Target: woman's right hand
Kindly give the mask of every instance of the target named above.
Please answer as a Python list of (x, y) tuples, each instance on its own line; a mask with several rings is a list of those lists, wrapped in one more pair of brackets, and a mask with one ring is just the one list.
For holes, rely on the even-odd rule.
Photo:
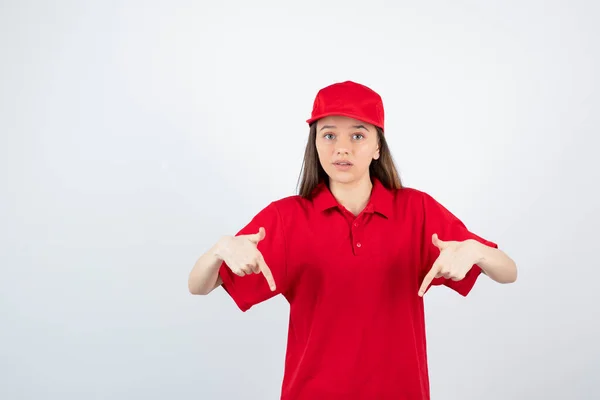
[(217, 256), (224, 261), (233, 273), (239, 276), (262, 273), (273, 292), (276, 288), (275, 282), (271, 272), (257, 246), (260, 241), (264, 239), (265, 235), (265, 230), (262, 226), (257, 233), (248, 235), (230, 236), (224, 238), (221, 243), (217, 252)]

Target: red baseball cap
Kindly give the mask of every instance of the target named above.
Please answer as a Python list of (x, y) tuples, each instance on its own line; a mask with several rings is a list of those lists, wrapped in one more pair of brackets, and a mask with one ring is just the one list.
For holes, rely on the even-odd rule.
[(319, 90), (314, 101), (311, 118), (306, 121), (309, 125), (321, 118), (332, 115), (345, 116), (366, 122), (376, 126), (384, 130), (384, 111), (383, 102), (381, 96), (373, 90), (366, 86), (352, 81), (345, 81), (332, 84)]

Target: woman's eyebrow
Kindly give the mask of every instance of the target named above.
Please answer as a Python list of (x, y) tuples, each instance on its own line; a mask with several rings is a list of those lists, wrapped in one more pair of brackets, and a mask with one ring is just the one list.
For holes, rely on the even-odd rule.
[[(351, 127), (354, 129), (365, 129), (363, 130), (370, 131), (364, 125), (355, 125)], [(337, 127), (334, 125), (325, 125), (319, 130), (330, 129), (334, 129)]]

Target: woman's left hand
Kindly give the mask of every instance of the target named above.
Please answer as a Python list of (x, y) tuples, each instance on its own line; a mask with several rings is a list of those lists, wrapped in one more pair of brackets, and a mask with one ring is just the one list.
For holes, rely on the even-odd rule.
[(431, 269), (424, 279), (419, 291), (419, 296), (423, 296), (428, 287), (434, 278), (444, 278), (458, 281), (462, 280), (478, 260), (477, 248), (474, 244), (472, 240), (460, 241), (443, 241), (439, 239), (437, 234), (432, 234), (432, 243), (440, 250), (440, 254), (434, 263)]

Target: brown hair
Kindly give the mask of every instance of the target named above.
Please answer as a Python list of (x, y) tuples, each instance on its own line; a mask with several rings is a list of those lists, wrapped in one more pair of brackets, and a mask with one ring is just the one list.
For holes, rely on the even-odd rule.
[[(299, 187), (298, 194), (305, 198), (310, 198), (312, 192), (318, 185), (321, 182), (329, 183), (329, 178), (320, 163), (316, 147), (317, 124), (315, 122), (310, 125), (309, 133), (305, 150), (301, 173), (299, 180)], [(378, 179), (387, 189), (401, 189), (403, 186), (398, 172), (395, 165), (383, 132), (379, 127), (376, 127), (380, 149), (380, 157), (376, 160), (372, 160), (369, 169), (370, 177)]]

